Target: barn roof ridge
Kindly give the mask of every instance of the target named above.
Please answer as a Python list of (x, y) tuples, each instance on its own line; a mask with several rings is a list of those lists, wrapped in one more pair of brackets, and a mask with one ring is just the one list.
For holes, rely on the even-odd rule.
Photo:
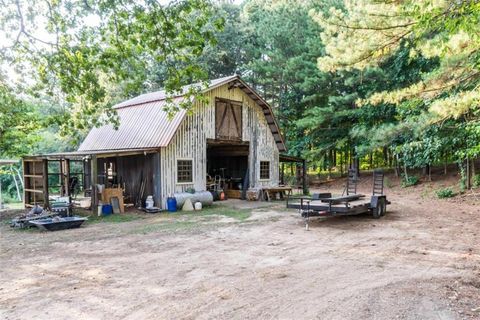
[[(98, 128), (92, 128), (77, 151), (124, 149), (135, 148), (158, 148), (168, 146), (173, 137), (186, 115), (186, 110), (181, 109), (170, 119), (164, 109), (167, 103), (165, 90), (161, 90), (150, 93), (146, 93), (117, 104), (113, 107), (120, 113), (120, 129), (113, 131), (113, 126), (108, 124)], [(280, 152), (286, 151), (286, 146), (271, 107), (265, 100), (238, 75), (233, 75), (211, 80), (204, 92), (208, 92), (217, 87), (230, 83), (232, 87), (239, 88), (261, 107), (277, 146)], [(182, 100), (185, 93), (172, 96), (174, 100)], [(196, 83), (183, 87), (184, 93), (189, 87), (201, 84)], [(148, 120), (155, 120), (155, 126), (149, 125)], [(131, 108), (135, 106), (142, 106), (142, 108)]]
[[(162, 89), (157, 91), (145, 93), (129, 99), (119, 103), (113, 106), (114, 109), (118, 109), (128, 107), (145, 104), (146, 103), (161, 101), (165, 100), (168, 96), (165, 89)], [(239, 77), (236, 75), (227, 76), (215, 79), (209, 81), (209, 85), (204, 89), (204, 93), (220, 85), (222, 85), (231, 81)], [(183, 92), (171, 95), (171, 98), (176, 98), (183, 97), (188, 89), (193, 86), (201, 86), (200, 82), (181, 87)]]

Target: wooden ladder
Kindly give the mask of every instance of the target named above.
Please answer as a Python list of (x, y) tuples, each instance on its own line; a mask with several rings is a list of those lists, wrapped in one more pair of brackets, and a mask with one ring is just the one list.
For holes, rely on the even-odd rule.
[(355, 169), (349, 169), (348, 172), (348, 176), (346, 188), (346, 195), (350, 195), (358, 193), (357, 192), (357, 185), (358, 177), (357, 170)]
[(375, 169), (373, 172), (373, 195), (383, 195), (384, 183), (384, 174), (383, 170), (379, 169)]

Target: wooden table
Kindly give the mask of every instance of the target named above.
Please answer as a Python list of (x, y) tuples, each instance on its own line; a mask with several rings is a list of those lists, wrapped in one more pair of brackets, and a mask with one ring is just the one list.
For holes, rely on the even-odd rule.
[(280, 200), (284, 198), (286, 194), (291, 196), (292, 192), (292, 188), (291, 187), (283, 186), (279, 186), (277, 187), (265, 187), (261, 189), (262, 194), (260, 198), (263, 199), (261, 200), (266, 199), (266, 201), (271, 201), (272, 197), (272, 195), (279, 194), (280, 196)]

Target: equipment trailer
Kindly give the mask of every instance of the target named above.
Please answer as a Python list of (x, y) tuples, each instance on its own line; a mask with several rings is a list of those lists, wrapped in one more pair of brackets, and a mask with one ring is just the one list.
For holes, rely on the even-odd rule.
[(349, 170), (349, 174), (346, 187), (344, 193), (345, 195), (333, 197), (331, 193), (320, 193), (314, 194), (310, 197), (303, 196), (287, 198), (287, 208), (291, 208), (298, 209), (305, 221), (307, 231), (310, 217), (322, 216), (323, 217), (330, 216), (355, 215), (370, 212), (375, 219), (377, 219), (386, 214), (386, 207), (389, 202), (383, 192), (384, 173), (380, 170), (374, 170), (373, 177), (373, 187), (372, 194), (368, 200), (365, 195), (356, 193), (357, 178), (357, 174), (355, 170)]

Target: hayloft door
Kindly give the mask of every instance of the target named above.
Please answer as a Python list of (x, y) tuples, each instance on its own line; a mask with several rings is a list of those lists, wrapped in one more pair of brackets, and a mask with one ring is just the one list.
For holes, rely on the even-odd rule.
[(216, 139), (225, 140), (242, 140), (242, 106), (241, 102), (232, 101), (230, 100), (216, 98)]

